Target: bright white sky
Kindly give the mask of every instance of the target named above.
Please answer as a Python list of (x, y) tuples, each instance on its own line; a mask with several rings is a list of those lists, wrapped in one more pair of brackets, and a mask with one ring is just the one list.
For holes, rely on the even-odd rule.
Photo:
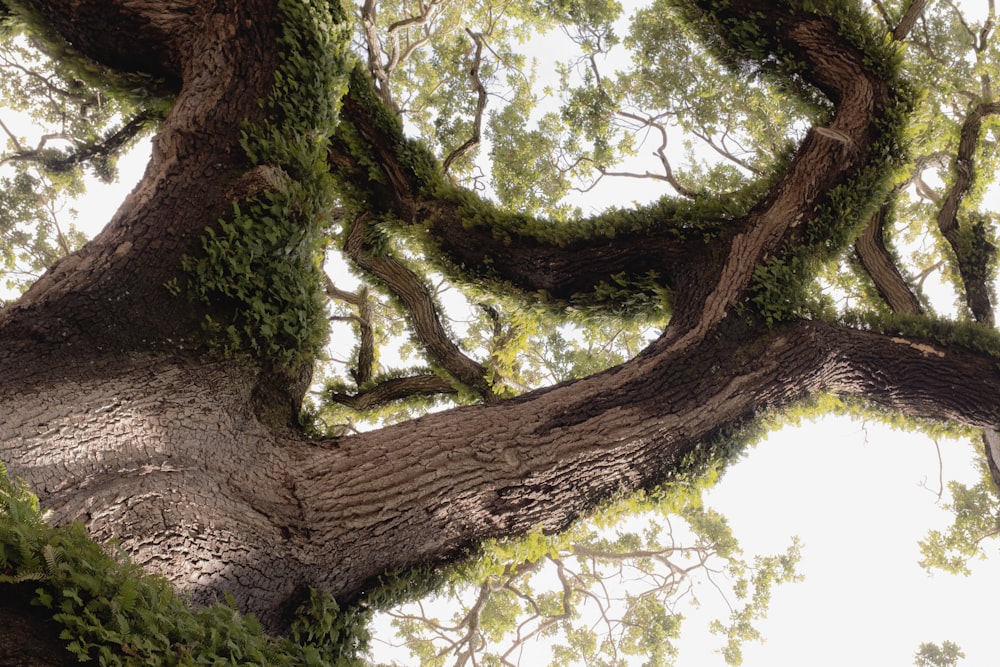
[[(780, 552), (791, 535), (798, 535), (805, 545), (800, 570), (806, 581), (776, 588), (768, 619), (760, 625), (766, 644), (745, 646), (745, 663), (748, 667), (878, 665), (889, 667), (912, 665), (912, 656), (921, 642), (951, 640), (964, 648), (968, 665), (995, 664), (995, 615), (990, 612), (1000, 579), (996, 561), (975, 563), (973, 576), (967, 578), (941, 574), (930, 576), (917, 566), (920, 555), (917, 543), (930, 528), (944, 528), (950, 521), (937, 499), (939, 466), (934, 442), (922, 435), (889, 431), (884, 426), (828, 416), (821, 421), (773, 433), (728, 473), (709, 495), (709, 503), (728, 517), (747, 554)], [(940, 441), (944, 478), (973, 483), (972, 448), (967, 442)], [(709, 656), (692, 622), (678, 665), (724, 666), (721, 656)]]
[[(932, 441), (920, 434), (893, 432), (877, 424), (832, 417), (773, 433), (725, 476), (720, 485), (709, 493), (709, 504), (727, 516), (747, 555), (776, 553), (785, 550), (794, 534), (805, 544), (800, 570), (806, 581), (776, 588), (768, 619), (760, 625), (767, 642), (743, 647), (747, 667), (841, 667), (849, 665), (909, 666), (920, 642), (951, 640), (960, 645), (968, 658), (960, 664), (975, 667), (996, 663), (995, 591), (1000, 590), (998, 558), (974, 564), (971, 578), (927, 574), (918, 567), (918, 541), (932, 527), (942, 528), (950, 521), (936, 495), (939, 472), (938, 454)], [(713, 603), (719, 596), (708, 590), (700, 595), (704, 608), (688, 610), (678, 664), (712, 667), (726, 664), (715, 651), (721, 639), (706, 632), (709, 620), (728, 614)], [(940, 441), (944, 478), (974, 483), (973, 450), (968, 442)], [(130, 185), (94, 190), (79, 206), (82, 220), (105, 222)], [(121, 160), (122, 180), (134, 183), (146, 167), (142, 153)]]

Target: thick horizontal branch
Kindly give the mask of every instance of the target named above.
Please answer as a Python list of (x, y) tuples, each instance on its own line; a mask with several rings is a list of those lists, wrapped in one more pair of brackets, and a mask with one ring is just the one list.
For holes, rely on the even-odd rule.
[[(455, 409), (375, 433), (339, 439), (335, 450), (316, 452), (299, 489), (310, 509), (309, 524), (317, 527), (317, 539), (335, 544), (338, 553), (366, 553), (364, 562), (344, 563), (361, 581), (402, 553), (412, 553), (418, 561), (448, 559), (484, 537), (520, 534), (533, 529), (559, 530), (599, 498), (656, 484), (681, 470), (688, 455), (730, 446), (740, 427), (764, 411), (784, 409), (812, 395), (829, 392), (860, 397), (913, 417), (952, 420), (979, 427), (1000, 423), (1000, 376), (993, 356), (902, 335), (887, 335), (810, 321), (791, 322), (771, 330), (751, 329), (728, 319), (716, 333), (682, 349), (662, 344), (625, 364), (600, 374), (498, 404)], [(334, 480), (364, 464), (379, 470), (379, 477), (343, 485)], [(368, 542), (364, 532), (393, 533), (393, 554), (381, 554)]]
[[(859, 397), (911, 417), (955, 422), (979, 428), (993, 428), (1000, 423), (1000, 405), (996, 401), (994, 392), (1000, 390), (1000, 375), (996, 353), (975, 350), (963, 345), (944, 342), (949, 335), (960, 341), (968, 337), (968, 331), (953, 325), (945, 326), (939, 341), (906, 334), (883, 334), (818, 323), (798, 325), (814, 330), (819, 337), (817, 343), (837, 352), (826, 387), (832, 392)], [(993, 334), (985, 327), (982, 333), (988, 340)]]
[[(880, 334), (807, 320), (766, 329), (731, 317), (701, 340), (665, 340), (627, 363), (586, 378), (497, 403), (453, 409), (380, 430), (318, 442), (287, 429), (276, 431), (247, 415), (245, 406), (254, 384), (253, 372), (222, 359), (210, 364), (153, 354), (80, 359), (67, 352), (67, 363), (51, 368), (51, 354), (41, 354), (38, 363), (0, 347), (0, 401), (13, 417), (0, 422), (0, 459), (32, 485), (57, 522), (84, 520), (100, 540), (117, 538), (137, 561), (169, 576), (203, 601), (224, 590), (274, 628), (294, 592), (304, 584), (328, 589), (346, 602), (387, 570), (462, 557), (481, 539), (560, 529), (604, 498), (657, 484), (701, 461), (722, 460), (744, 436), (741, 430), (764, 412), (784, 409), (816, 393), (833, 392), (861, 397), (910, 416), (953, 420), (980, 428), (1000, 423), (1000, 373), (992, 355), (902, 335)], [(142, 517), (152, 515), (165, 525), (151, 534)], [(101, 437), (116, 428), (128, 428), (127, 439)]]
[[(704, 253), (705, 235), (716, 235), (726, 217), (718, 204), (714, 207), (716, 215), (711, 221), (698, 220), (692, 207), (678, 209), (665, 204), (650, 209), (573, 222), (556, 222), (503, 211), (491, 203), (446, 182), (437, 163), (421, 146), (404, 138), (398, 122), (377, 99), (370, 82), (357, 75), (343, 103), (341, 131), (330, 144), (329, 158), (332, 169), (372, 214), (393, 217), (402, 224), (426, 226), (431, 239), (448, 258), (450, 270), (479, 278), (494, 278), (529, 293), (545, 293), (550, 299), (569, 302), (593, 292), (595, 286), (625, 277), (639, 278), (654, 274), (669, 285), (694, 256)], [(366, 165), (371, 160), (378, 164), (382, 173), (373, 175)], [(413, 167), (413, 154), (421, 156), (420, 169)]]

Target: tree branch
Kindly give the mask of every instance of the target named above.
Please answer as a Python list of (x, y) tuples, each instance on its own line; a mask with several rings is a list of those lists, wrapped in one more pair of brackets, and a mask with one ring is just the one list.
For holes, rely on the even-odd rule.
[(371, 381), (374, 366), (375, 350), (374, 330), (372, 325), (373, 317), (372, 307), (368, 288), (364, 285), (357, 293), (338, 289), (328, 275), (324, 273), (325, 285), (325, 292), (329, 298), (349, 303), (357, 308), (357, 315), (346, 319), (357, 324), (359, 331), (359, 346), (357, 364), (350, 372), (355, 382), (359, 387)]
[[(551, 222), (502, 211), (469, 191), (434, 181), (439, 169), (425, 152), (420, 172), (399, 151), (420, 155), (423, 149), (403, 137), (400, 125), (383, 110), (377, 108), (369, 80), (354, 76), (350, 92), (344, 97), (341, 134), (330, 143), (329, 158), (332, 169), (365, 201), (373, 214), (393, 217), (401, 224), (427, 224), (432, 238), (451, 261), (452, 268), (481, 278), (496, 277), (528, 293), (545, 292), (551, 299), (567, 303), (592, 293), (595, 285), (614, 284), (619, 277), (642, 278), (654, 273), (667, 283), (704, 250), (704, 234), (721, 228), (723, 221), (702, 221), (698, 234), (689, 236), (682, 227), (692, 222), (685, 214), (662, 211), (668, 204), (654, 206), (650, 212), (622, 216), (616, 214), (568, 223), (559, 230), (567, 236), (553, 240)], [(384, 176), (374, 179), (351, 145), (361, 136), (373, 159), (379, 164)]]
[(153, 122), (159, 119), (158, 115), (149, 110), (143, 110), (127, 123), (108, 135), (101, 141), (79, 146), (69, 154), (53, 156), (43, 151), (44, 139), (36, 148), (28, 150), (20, 150), (0, 160), (0, 164), (16, 162), (37, 162), (44, 168), (53, 172), (65, 172), (96, 157), (109, 157), (116, 154), (126, 145), (142, 133)]
[(435, 374), (424, 374), (399, 378), (393, 378), (377, 381), (374, 386), (362, 390), (352, 395), (331, 392), (325, 395), (332, 401), (358, 411), (371, 410), (398, 401), (417, 396), (430, 396), (452, 394), (456, 393), (454, 386)]
[(483, 38), (481, 34), (472, 32), (467, 27), (466, 31), (472, 38), (476, 46), (472, 63), (469, 69), (469, 74), (477, 94), (477, 102), (474, 117), (472, 134), (464, 143), (449, 154), (444, 160), (442, 166), (443, 172), (447, 173), (452, 163), (457, 159), (479, 144), (481, 140), (481, 131), (482, 119), (487, 103), (487, 91), (480, 78), (479, 73), (482, 58)]
[(345, 252), (358, 266), (380, 279), (401, 302), (405, 308), (418, 338), (430, 358), (441, 366), (459, 382), (476, 392), (486, 401), (498, 400), (496, 395), (486, 379), (486, 370), (478, 363), (466, 356), (451, 339), (441, 323), (433, 298), (418, 276), (389, 255), (374, 255), (365, 238), (372, 220), (364, 214), (357, 217), (351, 225), (344, 246)]
[(602, 167), (598, 167), (601, 175), (648, 177), (665, 180), (679, 195), (692, 199), (696, 198), (697, 194), (676, 180), (666, 152), (668, 137), (666, 130), (662, 123), (657, 122), (652, 118), (644, 117), (620, 109), (617, 114), (625, 118), (636, 122), (643, 126), (656, 130), (659, 134), (661, 139), (660, 144), (655, 151), (663, 169), (663, 175), (654, 174), (647, 172), (643, 174), (636, 174), (625, 172), (610, 172)]
[(894, 260), (885, 245), (884, 236), (884, 228), (890, 204), (883, 204), (872, 217), (854, 244), (854, 250), (865, 271), (871, 278), (878, 292), (895, 313), (918, 314), (924, 312), (920, 302), (900, 273)]
[(906, 11), (892, 31), (893, 39), (900, 41), (904, 40), (909, 34), (916, 22), (923, 13), (928, 3), (928, 0), (911, 0)]
[[(356, 563), (352, 580), (366, 580), (402, 552), (442, 559), (483, 538), (537, 529), (558, 530), (607, 492), (645, 488), (675, 471), (677, 462), (698, 443), (767, 409), (781, 410), (811, 395), (827, 392), (859, 397), (914, 417), (954, 420), (978, 428), (1000, 423), (1000, 377), (993, 356), (910, 336), (874, 333), (813, 321), (792, 322), (772, 329), (748, 329), (734, 319), (713, 336), (689, 342), (683, 350), (668, 344), (655, 345), (630, 362), (593, 376), (492, 405), (460, 408), (373, 433), (338, 439), (336, 449), (313, 452), (302, 492), (318, 542), (348, 554), (345, 541), (369, 554), (364, 564)], [(374, 525), (397, 534), (392, 555), (364, 550), (362, 532)], [(345, 488), (331, 482), (335, 470), (354, 470), (359, 465), (379, 465), (380, 475)], [(441, 501), (427, 504), (429, 494)]]
[[(783, 177), (745, 218), (727, 226), (727, 251), (707, 264), (702, 247), (676, 235), (677, 227), (653, 219), (665, 211), (650, 208), (648, 227), (637, 233), (635, 219), (616, 218), (618, 228), (602, 234), (593, 233), (594, 224), (564, 224), (565, 234), (556, 243), (539, 232), (549, 225), (520, 216), (503, 215), (470, 193), (443, 189), (426, 170), (437, 169), (423, 161), (419, 169), (399, 153), (407, 144), (397, 123), (381, 119), (374, 99), (367, 101), (364, 89), (371, 84), (355, 79), (344, 103), (344, 116), (355, 135), (364, 138), (371, 156), (385, 173), (380, 183), (373, 182), (354, 156), (347, 136), (331, 143), (330, 164), (359, 190), (358, 196), (368, 203), (380, 203), (404, 224), (429, 223), (431, 236), (458, 269), (500, 278), (527, 290), (543, 290), (558, 300), (572, 301), (592, 291), (594, 286), (654, 275), (673, 288), (714, 281), (712, 292), (685, 295), (680, 288), (675, 302), (675, 323), (702, 321), (701, 331), (706, 331), (746, 294), (759, 263), (799, 237), (828, 192), (868, 168), (868, 150), (879, 136), (879, 118), (896, 100), (888, 82), (868, 70), (867, 56), (838, 35), (832, 20), (787, 11), (784, 7), (748, 0), (726, 10), (736, 22), (748, 20), (783, 28), (774, 40), (787, 52), (804, 54), (807, 78), (833, 100), (838, 110), (829, 127), (812, 129)], [(699, 239), (719, 232), (721, 221), (710, 221), (697, 235)]]
[(953, 163), (954, 180), (943, 200), (937, 216), (938, 228), (949, 244), (957, 260), (959, 273), (965, 288), (967, 305), (977, 321), (992, 324), (994, 320), (992, 290), (988, 282), (990, 273), (989, 268), (995, 260), (996, 249), (986, 238), (986, 221), (969, 221), (967, 229), (960, 229), (959, 216), (961, 203), (975, 182), (974, 153), (983, 121), (987, 116), (1000, 114), (1000, 102), (980, 102), (970, 110), (961, 127), (958, 148)]

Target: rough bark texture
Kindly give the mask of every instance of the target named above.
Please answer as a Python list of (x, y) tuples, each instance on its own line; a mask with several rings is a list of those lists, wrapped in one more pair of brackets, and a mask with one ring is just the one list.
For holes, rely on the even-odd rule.
[(917, 314), (923, 311), (922, 305), (901, 274), (885, 244), (884, 237), (888, 205), (883, 205), (878, 209), (855, 242), (854, 250), (865, 271), (871, 278), (879, 294), (893, 311), (898, 313)]
[[(266, 365), (241, 356), (227, 358), (198, 346), (198, 324), (208, 308), (169, 297), (162, 284), (180, 273), (180, 256), (197, 251), (199, 234), (253, 189), (254, 176), (237, 145), (242, 120), (258, 118), (277, 57), (275, 3), (267, 0), (175, 3), (49, 1), (37, 5), (80, 50), (117, 67), (129, 64), (179, 80), (178, 102), (159, 134), (147, 174), (101, 235), (80, 252), (60, 262), (17, 303), (0, 313), (0, 461), (28, 481), (58, 524), (79, 519), (101, 540), (117, 538), (137, 560), (205, 600), (225, 591), (275, 630), (285, 626), (289, 607), (305, 584), (329, 590), (342, 600), (355, 599), (372, 579), (388, 569), (455, 559), (482, 538), (562, 528), (604, 497), (658, 483), (677, 471), (686, 453), (760, 414), (826, 390), (862, 397), (908, 414), (990, 427), (1000, 423), (1000, 374), (991, 356), (917, 339), (872, 333), (811, 321), (795, 321), (768, 328), (745, 313), (755, 267), (799, 239), (828, 192), (865, 166), (877, 119), (890, 91), (828, 20), (783, 11), (779, 3), (733, 1), (732, 13), (767, 16), (788, 51), (800, 54), (838, 110), (829, 127), (810, 131), (788, 169), (763, 199), (708, 250), (669, 238), (599, 239), (558, 247), (527, 238), (501, 244), (485, 232), (471, 232), (449, 215), (457, 205), (422, 192), (380, 131), (348, 96), (344, 113), (370, 144), (389, 180), (378, 186), (385, 198), (370, 200), (405, 221), (434, 212), (431, 232), (456, 264), (491, 260), (511, 283), (570, 294), (628, 266), (658, 269), (679, 289), (674, 319), (664, 335), (634, 360), (599, 374), (509, 400), (435, 414), (379, 431), (318, 442), (273, 418), (275, 404), (295, 395), (291, 383), (276, 388)], [(330, 148), (331, 169), (349, 175), (356, 166), (335, 140)], [(0, 623), (0, 646), (15, 646), (22, 629)]]

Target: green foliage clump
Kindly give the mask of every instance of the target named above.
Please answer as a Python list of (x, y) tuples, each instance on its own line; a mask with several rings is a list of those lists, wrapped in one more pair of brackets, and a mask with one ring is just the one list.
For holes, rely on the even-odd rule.
[(269, 113), (266, 121), (244, 130), (242, 145), (251, 162), (279, 174), (274, 188), (235, 206), (232, 220), (221, 220), (216, 228), (208, 228), (203, 239), (204, 255), (185, 260), (195, 295), (208, 303), (235, 300), (238, 314), (232, 322), (209, 322), (210, 329), (222, 330), (228, 350), (244, 350), (288, 364), (311, 360), (326, 339), (321, 265), (324, 219), (333, 202), (333, 185), (326, 162), (327, 143), (336, 126), (341, 99), (347, 88), (350, 26), (338, 1), (297, 2), (285, 0), (279, 4), (283, 33), (281, 40), (283, 50), (270, 97), (261, 103)]
[(17, 588), (33, 587), (32, 604), (47, 610), (62, 628), (60, 635), (68, 650), (82, 662), (96, 660), (102, 665), (146, 666), (151, 665), (240, 665), (316, 667), (362, 665), (359, 655), (366, 649), (369, 612), (359, 609), (340, 610), (333, 599), (315, 592), (300, 608), (289, 640), (268, 636), (253, 617), (242, 616), (230, 605), (192, 607), (162, 578), (146, 574), (121, 553), (113, 555), (89, 538), (81, 523), (59, 528), (48, 526), (36, 498), (23, 484), (11, 479), (0, 464), (0, 596)]
[(971, 572), (969, 561), (986, 558), (985, 544), (1000, 538), (1000, 497), (985, 460), (978, 461), (980, 475), (979, 480), (972, 486), (953, 481), (948, 483), (948, 490), (951, 498), (944, 508), (954, 514), (954, 521), (944, 530), (930, 530), (924, 539), (919, 542), (922, 557), (919, 564), (928, 571), (935, 569), (950, 573), (968, 576)]
[(914, 666), (919, 667), (955, 667), (961, 659), (965, 658), (965, 654), (958, 645), (946, 639), (941, 645), (931, 642), (922, 643), (914, 656)]

